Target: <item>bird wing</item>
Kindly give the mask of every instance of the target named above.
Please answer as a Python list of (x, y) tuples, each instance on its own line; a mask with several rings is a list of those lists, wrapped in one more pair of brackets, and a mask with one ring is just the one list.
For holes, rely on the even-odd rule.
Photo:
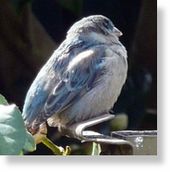
[(73, 58), (67, 66), (64, 73), (60, 76), (61, 79), (53, 89), (49, 95), (45, 104), (45, 113), (49, 115), (50, 116), (54, 114), (54, 113), (58, 113), (64, 110), (71, 105), (76, 101), (78, 101), (80, 97), (91, 89), (94, 85), (94, 84), (102, 74), (104, 70), (104, 50), (102, 51), (101, 47), (96, 48), (95, 46), (95, 48), (84, 51)]

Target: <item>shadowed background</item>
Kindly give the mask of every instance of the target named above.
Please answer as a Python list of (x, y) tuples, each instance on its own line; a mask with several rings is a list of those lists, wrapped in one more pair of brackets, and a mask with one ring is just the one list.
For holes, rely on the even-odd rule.
[[(0, 0), (1, 4), (0, 13), (0, 93), (4, 95), (9, 102), (18, 104), (17, 105), (22, 109), (26, 93), (33, 80), (41, 67), (51, 55), (58, 46), (65, 38), (66, 32), (73, 23), (85, 16), (96, 14), (101, 14), (107, 16), (112, 20), (116, 27), (120, 29), (123, 33), (123, 35), (120, 39), (127, 49), (129, 66), (128, 78), (120, 96), (112, 111), (113, 113), (120, 114), (126, 114), (128, 120), (126, 128), (129, 129), (157, 129), (157, 48), (157, 20), (156, 16), (157, 6), (157, 2), (152, 0), (93, 0), (18, 0)], [(51, 136), (56, 143), (67, 144), (71, 144), (72, 140), (68, 139), (64, 140), (64, 141), (54, 134), (49, 135)], [(98, 126), (98, 129), (103, 133), (107, 133), (110, 128), (108, 124), (105, 123)], [(46, 154), (46, 150), (42, 150), (40, 145), (41, 154)], [(53, 133), (53, 129), (48, 129)], [(112, 129), (116, 129), (113, 125)]]

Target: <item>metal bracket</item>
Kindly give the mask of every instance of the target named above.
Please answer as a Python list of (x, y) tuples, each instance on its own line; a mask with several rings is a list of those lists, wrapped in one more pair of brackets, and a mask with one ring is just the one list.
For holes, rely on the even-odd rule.
[(96, 142), (105, 145), (126, 146), (130, 147), (132, 154), (137, 155), (156, 155), (157, 153), (157, 131), (155, 130), (133, 131), (134, 130), (115, 131), (111, 133), (111, 136), (104, 135), (100, 133), (92, 131), (86, 130), (84, 130), (88, 128), (95, 125), (112, 119), (115, 118), (115, 115), (109, 114), (104, 114), (104, 115), (79, 123), (77, 123), (63, 130), (65, 134), (71, 137), (81, 140), (81, 142)]

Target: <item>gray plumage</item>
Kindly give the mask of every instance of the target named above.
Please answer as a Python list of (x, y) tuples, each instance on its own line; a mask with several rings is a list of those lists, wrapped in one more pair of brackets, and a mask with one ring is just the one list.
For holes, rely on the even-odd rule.
[(27, 93), (23, 109), (23, 117), (28, 128), (33, 130), (38, 128), (39, 125), (47, 121), (50, 126), (67, 127), (70, 125), (107, 113), (117, 100), (123, 85), (126, 79), (127, 71), (127, 53), (125, 47), (119, 42), (119, 36), (121, 36), (121, 32), (117, 29), (109, 19), (101, 15), (94, 15), (82, 19), (74, 24), (69, 30), (66, 38), (42, 68), (35, 79)]

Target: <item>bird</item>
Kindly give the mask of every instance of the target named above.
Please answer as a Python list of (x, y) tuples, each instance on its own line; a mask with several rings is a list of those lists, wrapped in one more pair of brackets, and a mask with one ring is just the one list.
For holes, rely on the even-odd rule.
[(128, 64), (127, 59), (127, 51), (123, 44), (119, 41), (119, 37), (122, 36), (122, 32), (114, 26), (113, 22), (108, 18), (102, 15), (92, 15), (83, 18), (73, 24), (68, 31), (65, 39), (53, 53), (46, 63), (40, 70), (38, 74), (28, 90), (24, 103), (22, 115), (26, 126), (30, 132), (34, 134), (39, 130), (40, 126), (46, 123), (52, 127), (58, 127), (59, 131), (70, 128), (72, 125), (81, 123), (81, 122), (102, 116), (103, 114), (107, 114), (117, 100), (127, 77)]

